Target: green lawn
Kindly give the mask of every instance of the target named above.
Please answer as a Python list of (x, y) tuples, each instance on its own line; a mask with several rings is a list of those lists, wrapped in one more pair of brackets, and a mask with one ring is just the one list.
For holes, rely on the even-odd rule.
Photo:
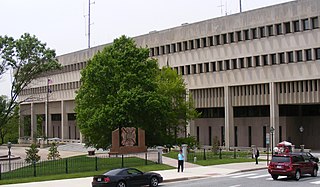
[[(187, 158), (188, 156), (188, 162), (193, 163), (194, 163), (194, 157), (196, 157), (196, 164), (204, 166), (212, 165), (225, 164), (231, 163), (250, 162), (254, 162), (255, 160), (251, 158), (251, 155), (246, 152), (237, 152), (235, 153), (231, 151), (223, 151), (221, 154), (221, 160), (219, 153), (216, 154), (211, 151), (207, 151), (206, 153), (200, 151), (198, 152), (192, 152), (188, 153)], [(178, 152), (174, 151), (173, 151), (163, 155), (172, 158), (177, 159)]]

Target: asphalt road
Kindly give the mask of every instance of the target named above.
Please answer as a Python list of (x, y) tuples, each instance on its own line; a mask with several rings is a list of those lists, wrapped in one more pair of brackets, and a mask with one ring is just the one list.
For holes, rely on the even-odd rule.
[(320, 186), (320, 176), (317, 177), (305, 176), (298, 181), (293, 180), (286, 177), (281, 177), (277, 180), (273, 180), (267, 170), (260, 170), (258, 171), (246, 172), (228, 175), (221, 177), (215, 177), (203, 179), (198, 179), (183, 181), (169, 183), (165, 183), (160, 186), (165, 187), (221, 187), (290, 187), (301, 186), (305, 187), (306, 186)]

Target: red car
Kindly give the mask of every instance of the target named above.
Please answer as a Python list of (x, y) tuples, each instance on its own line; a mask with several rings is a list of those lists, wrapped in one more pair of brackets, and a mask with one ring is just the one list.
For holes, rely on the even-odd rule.
[(269, 165), (268, 170), (274, 180), (278, 179), (279, 176), (285, 176), (292, 177), (296, 180), (300, 179), (302, 175), (307, 174), (311, 174), (311, 176), (316, 177), (317, 175), (318, 169), (318, 165), (316, 161), (312, 158), (306, 154), (298, 153), (286, 153), (282, 154), (274, 155)]

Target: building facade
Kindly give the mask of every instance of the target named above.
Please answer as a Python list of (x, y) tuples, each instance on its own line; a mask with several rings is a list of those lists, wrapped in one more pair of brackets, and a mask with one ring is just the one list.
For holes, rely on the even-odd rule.
[[(320, 149), (320, 142), (315, 141), (320, 135), (320, 129), (317, 123), (320, 119), (320, 31), (319, 27), (320, 11), (320, 0), (299, 0), (295, 1), (240, 13), (212, 19), (159, 31), (154, 31), (144, 35), (133, 37), (137, 45), (150, 48), (150, 58), (157, 58), (160, 66), (168, 65), (174, 69), (183, 76), (190, 94), (193, 98), (197, 109), (201, 113), (201, 117), (191, 122), (188, 127), (188, 132), (197, 138), (202, 145), (213, 145), (213, 139), (217, 139), (221, 145), (228, 147), (248, 147), (255, 145), (266, 148), (268, 142), (276, 143), (283, 140), (291, 141), (295, 145), (305, 144), (307, 148)], [(20, 129), (20, 137), (35, 137), (39, 128), (49, 137), (58, 137), (65, 141), (81, 141), (81, 135), (76, 125), (74, 110), (75, 104), (75, 92), (80, 86), (80, 70), (85, 67), (88, 60), (106, 45), (96, 47), (64, 55), (58, 57), (59, 62), (63, 65), (63, 69), (52, 73), (46, 77), (41, 77), (36, 80), (19, 96), (19, 100), (28, 100), (21, 105), (21, 120), (24, 125)], [(48, 116), (42, 126), (37, 125), (40, 116)], [(52, 92), (47, 95), (47, 86)]]

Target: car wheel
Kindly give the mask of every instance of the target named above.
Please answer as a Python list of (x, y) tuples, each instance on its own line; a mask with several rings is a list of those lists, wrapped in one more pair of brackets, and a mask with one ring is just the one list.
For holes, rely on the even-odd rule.
[(297, 181), (301, 178), (301, 174), (299, 170), (298, 169), (295, 173), (294, 179)]
[(154, 187), (158, 186), (158, 182), (159, 184), (158, 179), (157, 177), (152, 177), (150, 180), (150, 185), (148, 186), (153, 187)]
[(120, 181), (119, 183), (118, 181), (117, 187), (126, 187), (126, 183), (124, 181)]
[(279, 176), (280, 175), (272, 175), (272, 178), (275, 180), (277, 180)]
[(318, 169), (316, 168), (314, 168), (312, 174), (311, 175), (312, 177), (316, 177), (318, 172)]

